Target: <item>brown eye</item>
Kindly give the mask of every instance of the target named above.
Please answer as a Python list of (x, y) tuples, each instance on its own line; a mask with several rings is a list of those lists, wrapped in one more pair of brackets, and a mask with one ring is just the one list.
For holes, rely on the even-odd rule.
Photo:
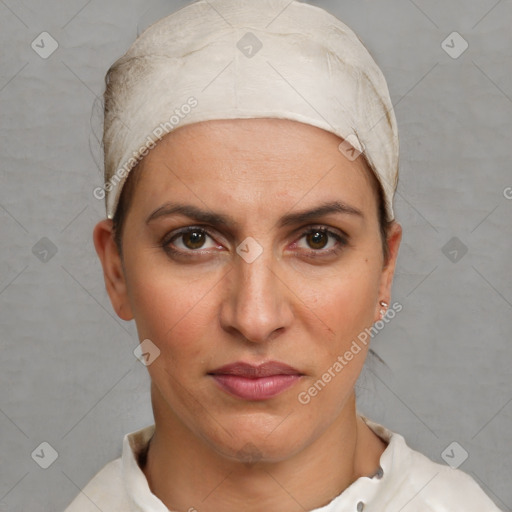
[(198, 249), (208, 250), (217, 248), (213, 238), (205, 229), (191, 226), (183, 229), (168, 236), (164, 238), (161, 244), (166, 251), (175, 254), (180, 253), (184, 255), (188, 253), (190, 255), (196, 252), (201, 255), (201, 253)]
[(348, 245), (348, 241), (346, 237), (333, 230), (322, 227), (314, 227), (302, 233), (302, 234), (298, 242), (295, 243), (295, 247), (303, 249), (310, 253), (309, 255), (313, 257), (322, 256), (326, 256), (330, 254), (335, 254), (341, 250), (344, 246)]
[(197, 230), (196, 231), (192, 231), (185, 233), (181, 235), (185, 246), (190, 249), (197, 249), (201, 248), (205, 241), (205, 233), (201, 231)]
[(328, 241), (328, 237), (326, 233), (318, 230), (314, 230), (316, 231), (312, 231), (306, 235), (306, 239), (309, 245), (313, 249), (323, 249), (327, 245)]

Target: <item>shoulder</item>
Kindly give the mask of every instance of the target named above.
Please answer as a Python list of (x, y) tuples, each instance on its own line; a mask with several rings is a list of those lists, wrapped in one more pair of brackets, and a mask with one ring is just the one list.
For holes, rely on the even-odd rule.
[[(361, 416), (371, 429), (388, 444), (380, 459), (383, 470), (382, 478), (379, 483), (375, 480), (376, 490), (374, 503), (378, 505), (379, 512), (395, 512), (399, 510), (407, 512), (501, 512), (479, 485), (470, 475), (459, 469), (455, 469), (447, 465), (435, 462), (425, 455), (409, 447), (404, 437), (392, 431), (380, 424)], [(368, 512), (373, 511), (371, 507)]]
[(410, 512), (414, 511), (429, 512), (484, 512), (501, 512), (474, 479), (462, 470), (434, 462), (423, 454), (408, 447), (410, 454), (410, 470), (404, 479), (403, 483), (409, 490), (407, 501), (404, 511)]
[(70, 505), (65, 510), (65, 512), (97, 512), (99, 510), (106, 512), (112, 510), (127, 510), (129, 505), (122, 477), (122, 459), (118, 458), (105, 465), (88, 483), (79, 493)]
[(145, 476), (139, 465), (138, 460), (147, 448), (150, 439), (154, 431), (154, 425), (150, 425), (139, 430), (126, 434), (123, 439), (122, 456), (106, 464), (87, 484), (78, 494), (74, 500), (64, 512), (108, 512), (126, 511), (135, 509), (139, 510), (137, 503), (142, 500), (152, 510), (158, 510), (162, 505), (158, 498), (151, 493)]

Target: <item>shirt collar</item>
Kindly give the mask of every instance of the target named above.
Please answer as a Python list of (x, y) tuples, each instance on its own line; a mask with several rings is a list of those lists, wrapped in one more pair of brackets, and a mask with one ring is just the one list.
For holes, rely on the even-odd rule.
[(168, 512), (168, 509), (158, 497), (152, 493), (145, 475), (139, 465), (138, 461), (141, 454), (146, 451), (149, 442), (155, 430), (155, 425), (153, 424), (124, 436), (122, 454), (122, 474), (125, 490), (129, 498), (133, 511), (142, 512)]
[[(372, 477), (368, 476), (358, 478), (338, 496), (328, 504), (310, 512), (358, 512), (365, 509), (367, 505), (380, 502), (380, 498), (396, 483), (397, 475), (403, 475), (410, 464), (411, 453), (406, 444), (404, 439), (400, 434), (392, 432), (382, 425), (372, 421), (359, 413), (364, 422), (382, 439), (388, 444), (380, 458), (380, 471)], [(148, 482), (138, 462), (139, 458), (146, 450), (155, 429), (155, 424), (124, 435), (122, 455), (122, 474), (126, 492), (129, 498), (133, 511), (142, 512), (168, 512), (167, 508), (159, 498), (151, 492)]]
[(372, 476), (364, 476), (359, 478), (328, 504), (310, 512), (358, 512), (366, 510), (368, 506), (373, 505), (372, 510), (379, 510), (379, 504), (385, 503), (387, 498), (399, 484), (398, 481), (407, 471), (411, 464), (411, 450), (406, 444), (405, 439), (400, 434), (396, 433), (358, 413), (365, 423), (382, 439), (389, 444), (381, 455), (379, 462), (379, 472)]

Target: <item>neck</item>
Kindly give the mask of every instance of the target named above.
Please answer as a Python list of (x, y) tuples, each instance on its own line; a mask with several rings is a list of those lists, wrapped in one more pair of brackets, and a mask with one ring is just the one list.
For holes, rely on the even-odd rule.
[(378, 468), (380, 457), (386, 445), (364, 422), (356, 413), (354, 392), (335, 422), (312, 443), (283, 461), (274, 462), (241, 462), (226, 458), (218, 453), (203, 440), (199, 438), (174, 416), (156, 405), (158, 400), (153, 389), (152, 394), (155, 417), (155, 432), (150, 442), (145, 465), (143, 469), (152, 491), (170, 510), (212, 512), (228, 512), (242, 509), (248, 512), (265, 510), (296, 511), (299, 506), (304, 510), (311, 510), (326, 505), (359, 477), (372, 475)]

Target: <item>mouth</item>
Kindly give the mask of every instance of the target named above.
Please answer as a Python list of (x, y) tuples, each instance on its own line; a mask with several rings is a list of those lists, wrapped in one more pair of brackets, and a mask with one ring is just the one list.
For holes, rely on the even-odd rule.
[(255, 401), (259, 401), (273, 398), (288, 389), (300, 380), (303, 375), (300, 371), (288, 365), (274, 361), (270, 361), (259, 365), (254, 365), (242, 362), (238, 362), (226, 365), (208, 373), (222, 390), (233, 396), (246, 400)]

